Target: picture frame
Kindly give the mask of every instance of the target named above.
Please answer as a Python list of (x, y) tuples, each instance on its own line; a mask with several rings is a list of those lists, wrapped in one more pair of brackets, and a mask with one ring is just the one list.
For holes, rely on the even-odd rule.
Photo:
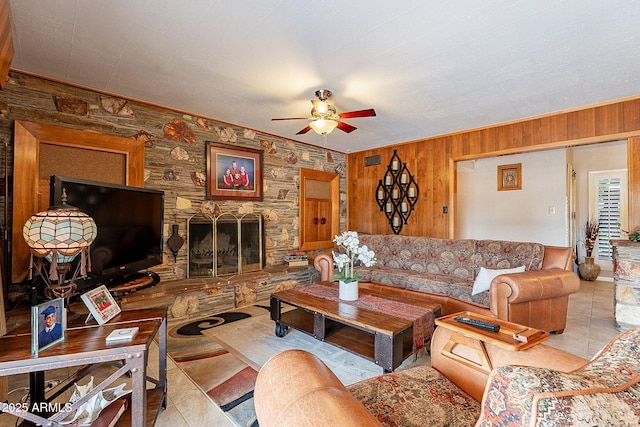
[(206, 143), (206, 199), (221, 200), (263, 200), (263, 151), (259, 150), (211, 142)]
[(497, 187), (498, 191), (515, 190), (521, 190), (522, 186), (521, 163), (516, 164), (500, 165), (499, 164), (497, 174)]
[(101, 285), (82, 294), (81, 298), (89, 310), (90, 313), (85, 322), (88, 323), (91, 318), (95, 319), (99, 325), (106, 323), (121, 312), (121, 309), (105, 285)]
[(39, 352), (51, 347), (64, 341), (64, 333), (66, 329), (66, 314), (64, 298), (56, 298), (31, 307), (31, 353), (37, 356)]

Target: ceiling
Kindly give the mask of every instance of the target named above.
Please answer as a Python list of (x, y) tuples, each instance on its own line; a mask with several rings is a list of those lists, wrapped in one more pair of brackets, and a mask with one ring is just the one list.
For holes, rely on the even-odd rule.
[[(525, 118), (633, 96), (640, 95), (640, 3), (636, 0), (441, 1), (431, 0), (406, 0), (394, 2), (377, 0), (271, 0), (134, 0), (9, 0), (15, 51), (12, 68), (216, 119), (343, 152), (351, 152)], [(307, 125), (307, 121), (270, 121), (276, 117), (308, 117), (316, 89), (330, 89), (338, 112), (375, 108), (377, 117), (344, 120), (359, 129), (349, 134), (336, 130), (325, 139), (313, 132), (298, 137), (295, 133)]]

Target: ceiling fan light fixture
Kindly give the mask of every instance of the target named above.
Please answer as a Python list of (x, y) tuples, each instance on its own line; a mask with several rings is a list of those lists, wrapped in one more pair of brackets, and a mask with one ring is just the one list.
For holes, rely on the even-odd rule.
[(312, 101), (313, 107), (310, 114), (314, 117), (328, 119), (335, 119), (336, 113), (336, 108), (332, 105), (324, 101)]
[(315, 114), (322, 116), (328, 114), (329, 110), (329, 105), (326, 101), (322, 101), (312, 100), (313, 108), (315, 112)]
[(325, 101), (330, 97), (332, 96), (332, 92), (330, 90), (324, 89), (320, 89), (315, 92), (316, 97), (321, 101)]
[(334, 120), (318, 119), (309, 123), (309, 127), (314, 130), (317, 134), (326, 135), (332, 132), (337, 126), (338, 122)]
[(302, 135), (313, 129), (318, 135), (326, 136), (336, 128), (346, 133), (350, 133), (357, 129), (357, 128), (341, 120), (346, 119), (366, 117), (371, 117), (377, 115), (373, 109), (358, 110), (345, 112), (338, 114), (335, 106), (326, 101), (332, 94), (330, 90), (322, 89), (315, 92), (317, 100), (311, 100), (313, 106), (310, 117), (271, 118), (274, 120), (309, 120), (309, 124), (295, 134)]

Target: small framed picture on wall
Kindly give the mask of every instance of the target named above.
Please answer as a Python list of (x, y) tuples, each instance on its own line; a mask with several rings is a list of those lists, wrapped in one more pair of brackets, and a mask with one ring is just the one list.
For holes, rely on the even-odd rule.
[(498, 166), (497, 175), (497, 186), (498, 191), (513, 190), (521, 190), (522, 186), (521, 163), (516, 163), (518, 164), (500, 165)]

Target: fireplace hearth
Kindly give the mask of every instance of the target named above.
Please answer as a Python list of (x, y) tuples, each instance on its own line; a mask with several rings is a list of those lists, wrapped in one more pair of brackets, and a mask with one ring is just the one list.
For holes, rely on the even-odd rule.
[(246, 214), (239, 216), (231, 214), (222, 214), (218, 217), (194, 216), (188, 220), (188, 277), (216, 277), (258, 271), (262, 270), (264, 265), (264, 240), (263, 217), (259, 214)]

